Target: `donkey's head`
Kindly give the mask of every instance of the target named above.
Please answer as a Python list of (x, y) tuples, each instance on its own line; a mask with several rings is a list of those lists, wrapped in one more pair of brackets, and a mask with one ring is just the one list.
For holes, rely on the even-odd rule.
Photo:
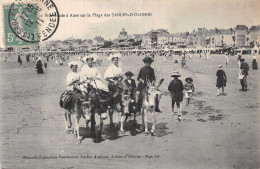
[(126, 94), (128, 95), (122, 95), (121, 102), (122, 100), (122, 108), (124, 113), (129, 113), (129, 104), (131, 100), (131, 99), (130, 95)]
[(82, 108), (83, 114), (86, 120), (89, 121), (91, 118), (91, 113), (94, 106), (92, 98), (89, 98), (88, 96), (87, 100), (82, 100)]
[(158, 85), (156, 85), (153, 83), (151, 83), (148, 81), (145, 93), (144, 94), (143, 103), (146, 107), (147, 106), (151, 108), (154, 108), (155, 106), (156, 101), (158, 102), (161, 96), (161, 92), (158, 89), (158, 88), (162, 83), (164, 79), (163, 79), (159, 81)]

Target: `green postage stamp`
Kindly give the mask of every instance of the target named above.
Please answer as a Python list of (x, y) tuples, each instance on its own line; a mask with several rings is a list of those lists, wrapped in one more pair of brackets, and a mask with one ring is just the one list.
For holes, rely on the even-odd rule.
[(50, 0), (46, 1), (16, 1), (11, 4), (4, 4), (3, 6), (4, 38), (4, 42), (6, 47), (20, 46), (25, 46), (38, 45), (42, 41), (46, 40), (52, 36), (55, 32), (58, 26), (59, 22), (59, 14), (56, 5)]
[[(6, 47), (15, 46), (20, 46), (35, 45), (38, 43), (33, 43), (28, 41), (38, 38), (35, 36), (38, 32), (38, 24), (32, 24), (37, 20), (38, 16), (38, 12), (30, 13), (32, 12), (32, 8), (36, 8), (37, 4), (14, 4), (10, 5), (5, 5), (3, 6), (4, 18), (4, 39), (5, 45)], [(33, 34), (30, 33), (32, 32)]]

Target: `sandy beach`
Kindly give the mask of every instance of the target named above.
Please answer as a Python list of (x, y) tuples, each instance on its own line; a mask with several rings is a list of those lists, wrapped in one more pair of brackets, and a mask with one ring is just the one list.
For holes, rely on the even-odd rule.
[[(181, 58), (177, 55), (174, 59), (168, 58), (165, 63), (160, 56), (155, 56), (155, 62), (151, 65), (155, 70), (157, 81), (161, 78), (165, 79), (160, 88), (163, 94), (160, 104), (161, 113), (158, 118), (155, 136), (145, 136), (144, 132), (140, 130), (141, 124), (141, 116), (137, 117), (138, 126), (133, 127), (133, 117), (125, 123), (126, 135), (121, 135), (110, 129), (109, 120), (105, 120), (102, 135), (102, 142), (94, 143), (90, 137), (89, 130), (85, 129), (84, 118), (80, 122), (80, 132), (85, 137), (80, 145), (72, 134), (66, 134), (64, 124), (64, 111), (59, 105), (60, 94), (66, 89), (65, 79), (69, 69), (66, 60), (63, 66), (55, 65), (55, 60), (50, 60), (44, 74), (36, 74), (35, 65), (31, 60), (28, 64), (22, 56), (23, 63), (21, 67), (17, 62), (17, 56), (8, 57), (7, 63), (3, 62), (5, 54), (1, 54), (0, 61), (0, 130), (1, 146), (0, 163), (2, 168), (14, 169), (19, 168), (29, 169), (42, 168), (55, 169), (102, 168), (106, 169), (125, 168), (152, 169), (150, 168), (199, 169), (255, 169), (260, 167), (260, 111), (259, 107), (260, 97), (260, 75), (259, 70), (252, 70), (252, 64), (251, 55), (245, 55), (245, 60), (249, 65), (248, 92), (238, 91), (241, 87), (237, 77), (238, 65), (235, 56), (231, 56), (231, 64), (225, 67), (225, 56), (217, 54), (212, 56), (211, 60), (200, 59), (199, 54), (193, 54), (191, 59), (187, 58), (186, 67), (181, 69)], [(181, 75), (180, 79), (184, 82), (186, 77), (191, 76), (195, 87), (195, 92), (188, 107), (182, 102), (183, 121), (177, 123), (171, 113), (171, 102), (167, 87), (172, 79), (170, 75), (174, 70), (178, 70)], [(142, 60), (144, 56), (131, 55), (122, 57), (120, 61), (124, 72), (131, 70), (134, 74), (135, 81), (140, 68), (144, 65)], [(219, 64), (223, 64), (227, 77), (227, 85), (224, 95), (217, 96), (216, 79), (216, 73)], [(105, 56), (99, 56), (103, 61), (99, 69), (103, 76), (109, 62)], [(69, 60), (77, 60), (76, 55)], [(179, 63), (173, 63), (176, 58)]]

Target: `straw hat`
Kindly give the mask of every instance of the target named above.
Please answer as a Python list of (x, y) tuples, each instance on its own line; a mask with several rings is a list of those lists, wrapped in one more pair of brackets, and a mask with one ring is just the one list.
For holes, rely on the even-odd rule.
[(178, 71), (174, 71), (172, 75), (170, 76), (172, 77), (176, 76), (179, 77), (181, 76)]
[(192, 83), (193, 81), (194, 80), (190, 77), (188, 77), (185, 79), (186, 83), (189, 79)]
[(241, 61), (245, 61), (245, 58), (241, 57), (240, 60)]
[(143, 60), (143, 62), (146, 62), (144, 63), (149, 62), (151, 63), (155, 60), (153, 58), (149, 57), (145, 57)]
[(115, 53), (117, 54), (112, 54), (108, 57), (106, 58), (110, 61), (112, 61), (113, 58), (121, 58), (121, 54), (119, 53)]
[(80, 67), (81, 66), (81, 62), (77, 61), (72, 61), (68, 63), (70, 69), (73, 65), (74, 66)]
[(94, 52), (93, 54), (83, 57), (83, 61), (86, 62), (87, 62), (87, 59), (93, 59), (93, 63), (94, 62), (98, 59), (99, 55), (98, 57)]
[(130, 71), (129, 71), (125, 73), (125, 76), (134, 76), (134, 74)]
[(221, 65), (219, 65), (218, 69), (221, 70), (222, 70), (223, 66)]

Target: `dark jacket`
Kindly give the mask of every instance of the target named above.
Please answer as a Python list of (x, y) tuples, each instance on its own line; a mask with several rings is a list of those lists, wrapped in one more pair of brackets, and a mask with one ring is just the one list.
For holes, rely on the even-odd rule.
[(124, 81), (127, 87), (130, 92), (130, 95), (132, 99), (134, 96), (134, 91), (136, 87), (136, 84), (134, 79), (131, 79), (131, 83), (130, 84), (126, 78)]
[(182, 102), (183, 100), (183, 93), (184, 87), (182, 81), (178, 79), (179, 80), (172, 80), (169, 85), (168, 88), (169, 92), (170, 90), (172, 101), (177, 102)]
[(248, 75), (249, 67), (247, 63), (246, 62), (242, 62), (240, 66), (240, 70), (241, 69), (243, 74), (247, 76)]
[(184, 88), (182, 81), (178, 79), (177, 81), (173, 80), (171, 81), (168, 87), (168, 90), (172, 93), (177, 93), (181, 92), (181, 94)]
[(137, 78), (138, 82), (140, 79), (143, 79), (145, 84), (147, 84), (147, 80), (151, 82), (156, 80), (155, 77), (154, 69), (152, 67), (148, 66), (145, 66), (141, 68)]

